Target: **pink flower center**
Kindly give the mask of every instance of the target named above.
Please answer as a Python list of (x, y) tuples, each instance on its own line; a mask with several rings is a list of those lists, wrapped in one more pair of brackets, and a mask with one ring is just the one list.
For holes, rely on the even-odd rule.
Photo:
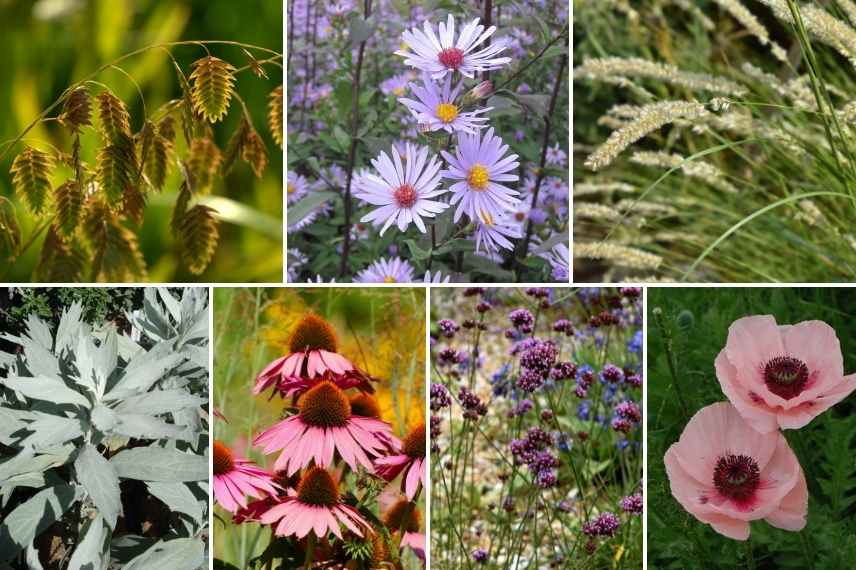
[(451, 47), (443, 50), (438, 54), (438, 58), (441, 64), (448, 69), (457, 70), (463, 62), (464, 52), (456, 47)]
[(770, 391), (786, 400), (796, 397), (804, 390), (809, 378), (809, 371), (807, 365), (802, 361), (792, 357), (780, 356), (772, 359), (764, 365), (764, 381)]
[(405, 183), (397, 188), (394, 192), (393, 196), (398, 207), (403, 208), (411, 208), (417, 202), (417, 193), (415, 189), (412, 185)]
[(718, 491), (724, 496), (739, 502), (746, 502), (750, 500), (760, 483), (760, 472), (757, 462), (750, 456), (729, 454), (719, 458), (714, 471), (713, 482)]

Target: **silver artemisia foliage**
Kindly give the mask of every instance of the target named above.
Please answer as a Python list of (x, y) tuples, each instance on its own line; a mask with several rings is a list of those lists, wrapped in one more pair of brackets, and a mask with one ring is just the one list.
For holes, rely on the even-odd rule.
[[(20, 347), (10, 353), (0, 352), (0, 443), (14, 452), (0, 460), (0, 508), (8, 508), (16, 488), (36, 488), (35, 496), (13, 507), (0, 525), (0, 566), (35, 553), (34, 538), (79, 503), (82, 516), (71, 519), (79, 538), (72, 546), (69, 568), (107, 569), (113, 563), (128, 568), (147, 568), (151, 562), (168, 558), (181, 560), (183, 569), (203, 566), (208, 522), (207, 480), (208, 400), (209, 303), (206, 289), (147, 288), (143, 308), (126, 315), (131, 332), (122, 332), (111, 322), (94, 326), (85, 322), (82, 305), (75, 303), (64, 311), (56, 330), (32, 314), (21, 337), (0, 330), (0, 337)], [(117, 519), (123, 515), (119, 483), (123, 478), (143, 480), (151, 495), (168, 501), (169, 508), (182, 516), (172, 516), (169, 530), (160, 541), (127, 535), (114, 539), (112, 535)], [(115, 543), (132, 540), (153, 545), (142, 553)], [(157, 463), (157, 477), (152, 477), (152, 463)]]

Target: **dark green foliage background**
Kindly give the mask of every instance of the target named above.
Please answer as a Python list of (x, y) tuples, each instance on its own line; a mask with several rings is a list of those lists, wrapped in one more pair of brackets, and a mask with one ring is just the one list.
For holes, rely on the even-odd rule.
[[(283, 3), (278, 0), (0, 0), (0, 36), (3, 48), (0, 82), (0, 142), (12, 140), (72, 83), (122, 55), (148, 45), (184, 40), (223, 40), (243, 42), (282, 52)], [(176, 166), (172, 162), (164, 191), (150, 195), (144, 224), (139, 232), (140, 247), (146, 261), (150, 282), (230, 281), (280, 282), (282, 278), (281, 235), (282, 203), (282, 152), (272, 139), (267, 124), (268, 94), (281, 82), (282, 74), (275, 66), (265, 66), (271, 79), (260, 79), (247, 70), (237, 75), (236, 90), (245, 101), (268, 152), (269, 163), (260, 181), (245, 164), (237, 165), (224, 181), (218, 181), (214, 194), (247, 206), (251, 210), (220, 226), (220, 244), (211, 265), (200, 278), (191, 274), (182, 262), (170, 231), (170, 220), (180, 181)], [(170, 100), (182, 95), (171, 61), (163, 50), (153, 50), (122, 62), (122, 66), (141, 87), (148, 114)], [(134, 85), (121, 72), (108, 70), (96, 77), (125, 102), (131, 114), (131, 128), (136, 133), (142, 125), (143, 108)], [(23, 142), (47, 151), (47, 142), (70, 152), (71, 140), (66, 130), (53, 122), (32, 129)], [(41, 246), (41, 237), (13, 267), (0, 265), (0, 279), (10, 282), (30, 282)], [(228, 116), (212, 127), (221, 152), (240, 121), (240, 104), (233, 99)], [(0, 163), (0, 196), (15, 200), (9, 172), (14, 156), (23, 148), (20, 143)], [(171, 51), (187, 76), (192, 62), (207, 54), (201, 46), (178, 46)], [(210, 52), (240, 68), (249, 62), (240, 47), (211, 45)], [(93, 164), (98, 133), (87, 127), (82, 138), (85, 160)], [(25, 242), (38, 224), (18, 203), (17, 214)]]
[[(837, 331), (844, 357), (845, 374), (856, 372), (856, 289), (823, 288), (657, 288), (648, 290), (648, 401), (648, 567), (652, 569), (715, 568), (752, 568), (746, 544), (724, 537), (683, 510), (671, 494), (662, 458), (669, 446), (678, 439), (689, 418), (682, 411), (671, 380), (666, 355), (666, 338), (652, 311), (662, 308), (662, 322), (673, 343), (677, 374), (690, 416), (706, 405), (726, 399), (715, 376), (713, 361), (726, 342), (729, 324), (740, 317), (756, 314), (773, 314), (780, 325), (807, 320), (824, 320)], [(852, 395), (801, 429), (784, 432), (806, 473), (810, 492), (808, 524), (800, 534), (779, 530), (762, 521), (752, 523), (749, 543), (755, 569), (852, 569), (856, 558), (856, 395)]]

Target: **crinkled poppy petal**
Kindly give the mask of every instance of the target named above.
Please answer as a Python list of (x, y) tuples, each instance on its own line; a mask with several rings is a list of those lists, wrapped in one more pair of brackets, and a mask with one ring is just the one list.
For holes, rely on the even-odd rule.
[(753, 428), (762, 433), (772, 432), (778, 428), (775, 411), (765, 404), (756, 391), (738, 382), (738, 371), (729, 359), (726, 350), (721, 350), (715, 361), (715, 368), (717, 378), (725, 395), (738, 411), (745, 421), (749, 423)]
[(770, 524), (778, 528), (791, 531), (799, 531), (805, 528), (808, 505), (808, 493), (806, 481), (804, 474), (800, 467), (798, 481), (794, 487), (782, 501), (777, 510), (769, 514), (765, 519)]

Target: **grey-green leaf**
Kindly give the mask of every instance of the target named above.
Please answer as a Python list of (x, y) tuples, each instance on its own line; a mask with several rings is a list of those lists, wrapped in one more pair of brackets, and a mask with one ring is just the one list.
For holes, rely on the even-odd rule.
[(21, 393), (27, 398), (46, 401), (59, 404), (65, 403), (78, 405), (89, 408), (90, 404), (89, 400), (78, 392), (68, 387), (63, 381), (55, 377), (40, 376), (36, 377), (11, 377), (2, 379), (2, 383), (11, 389)]
[(148, 352), (140, 353), (129, 362), (123, 376), (106, 396), (107, 400), (116, 400), (147, 391), (159, 380), (163, 377), (167, 370), (171, 369), (183, 360), (183, 355), (174, 353), (170, 343), (161, 343)]
[(123, 450), (111, 459), (119, 477), (145, 481), (166, 482), (198, 481), (208, 478), (208, 458), (204, 456), (192, 455), (173, 449), (166, 449), (155, 447), (142, 447)]
[(159, 390), (124, 399), (114, 410), (118, 413), (134, 413), (156, 415), (178, 411), (182, 409), (198, 407), (204, 403), (204, 399), (193, 395), (182, 389), (172, 389), (168, 390)]
[(122, 570), (142, 570), (152, 568), (172, 568), (193, 569), (197, 568), (204, 563), (205, 551), (205, 545), (201, 540), (190, 538), (180, 538), (167, 541), (160, 541), (145, 552), (132, 560)]
[(75, 470), (77, 479), (90, 496), (111, 529), (115, 528), (116, 521), (121, 511), (121, 506), (119, 482), (115, 467), (99, 453), (97, 449), (91, 445), (87, 445), (80, 453), (75, 463)]
[(83, 535), (83, 539), (79, 542), (73, 553), (67, 570), (105, 570), (109, 561), (109, 551), (106, 547), (110, 533), (103, 518), (99, 515), (90, 522)]
[(46, 323), (37, 317), (34, 313), (30, 313), (27, 318), (27, 333), (30, 338), (48, 351), (51, 351), (53, 347), (53, 339), (50, 329)]
[(47, 488), (37, 494), (11, 512), (4, 520), (0, 528), (0, 562), (6, 562), (10, 560), (19, 552), (30, 544), (35, 537), (61, 517), (77, 499), (76, 489), (70, 485), (64, 484)]
[(151, 494), (165, 504), (170, 510), (185, 513), (198, 523), (202, 522), (203, 514), (203, 510), (199, 501), (185, 484), (181, 483), (157, 482), (148, 482), (147, 485)]
[(73, 348), (82, 322), (82, 305), (79, 301), (75, 301), (72, 305), (65, 310), (62, 315), (57, 329), (55, 351), (59, 356), (65, 348), (69, 346)]
[(63, 443), (83, 436), (83, 426), (81, 420), (74, 418), (68, 418), (44, 414), (40, 414), (38, 419), (26, 426), (27, 430), (32, 432), (17, 444), (24, 448), (28, 447), (39, 449)]
[(114, 432), (131, 438), (140, 439), (151, 439), (178, 438), (184, 433), (184, 429), (175, 425), (167, 423), (161, 419), (143, 414), (137, 414), (123, 413), (118, 418), (118, 422), (113, 429)]

